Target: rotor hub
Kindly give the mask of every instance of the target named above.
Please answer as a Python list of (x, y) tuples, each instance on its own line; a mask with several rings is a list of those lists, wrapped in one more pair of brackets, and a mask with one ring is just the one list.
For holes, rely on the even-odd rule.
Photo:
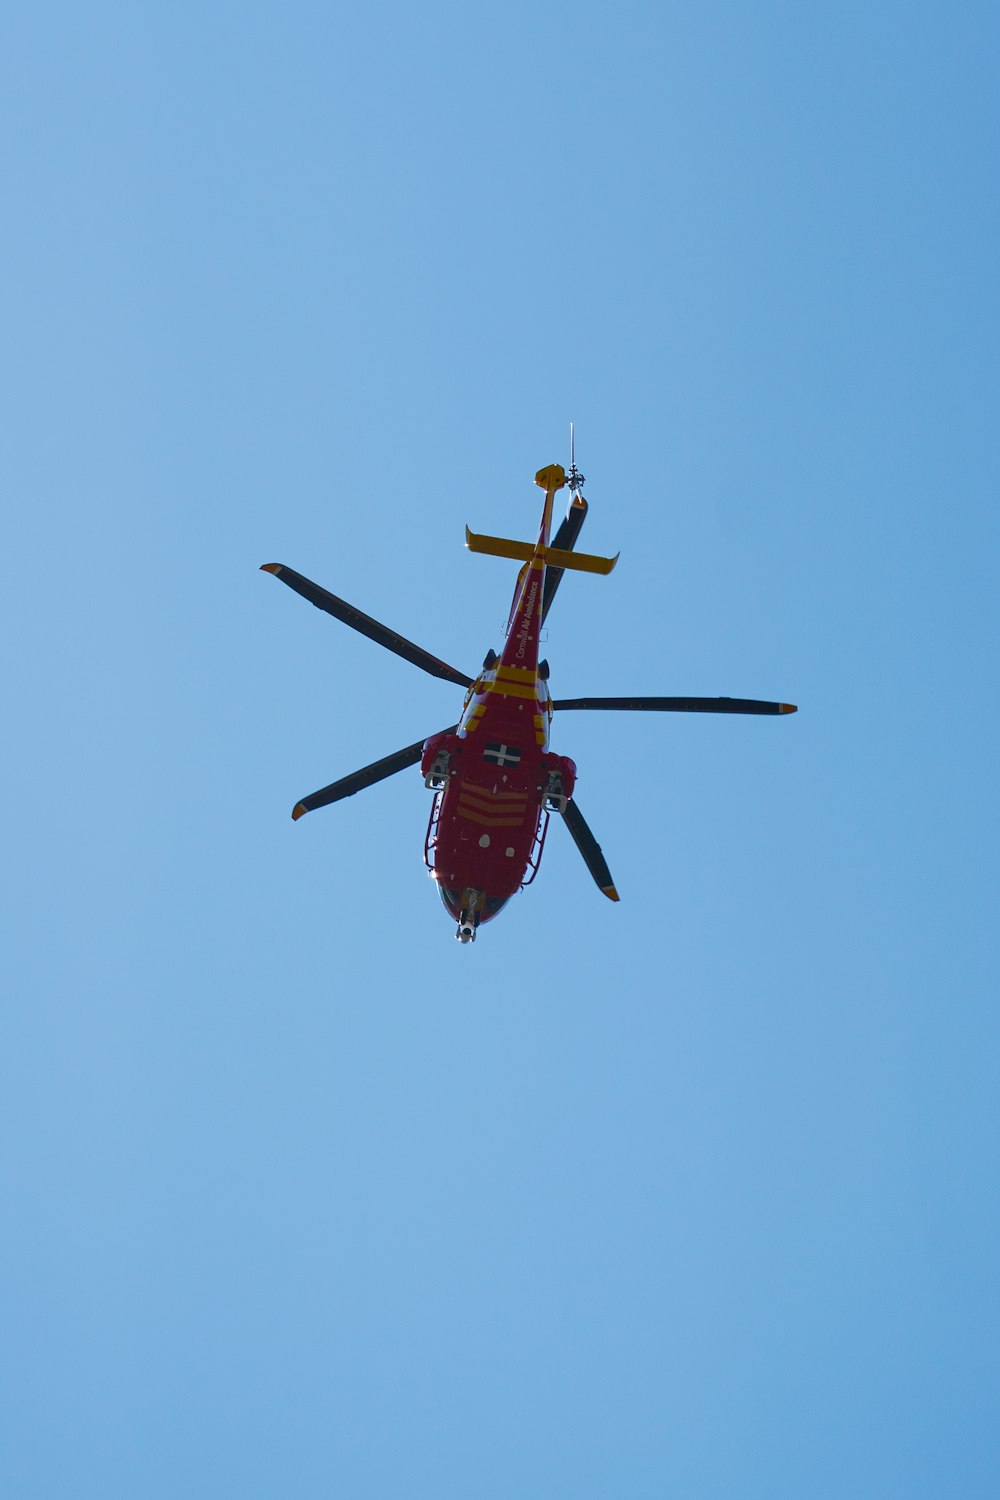
[(570, 464), (567, 474), (567, 485), (574, 499), (581, 492), (586, 479), (575, 465), (575, 441), (574, 424), (570, 422)]

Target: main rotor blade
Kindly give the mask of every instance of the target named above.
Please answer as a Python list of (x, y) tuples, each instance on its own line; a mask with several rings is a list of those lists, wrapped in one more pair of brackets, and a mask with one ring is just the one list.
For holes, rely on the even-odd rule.
[[(294, 821), (307, 813), (348, 797), (419, 762), (425, 740), (421, 739), (399, 751), (350, 774), (304, 798), (296, 804), (291, 816)], [(444, 733), (454, 733), (458, 725), (453, 725)]]
[(471, 687), (472, 679), (415, 644), (285, 565), (265, 564), (260, 569), (272, 574), (315, 606), (430, 674), (466, 688)]
[[(561, 523), (551, 544), (553, 548), (570, 552), (574, 547), (587, 514), (588, 506), (582, 495), (574, 496), (570, 509)], [(548, 566), (546, 570), (542, 604), (542, 621), (544, 622), (565, 570), (561, 568)]]
[(570, 798), (562, 816), (594, 880), (604, 895), (616, 903), (620, 899), (614, 886), (610, 872), (601, 849), (574, 800)]
[(774, 715), (797, 712), (797, 705), (777, 702), (723, 697), (713, 698), (655, 697), (625, 697), (607, 698), (600, 697), (553, 700), (553, 710), (591, 710), (664, 711)]

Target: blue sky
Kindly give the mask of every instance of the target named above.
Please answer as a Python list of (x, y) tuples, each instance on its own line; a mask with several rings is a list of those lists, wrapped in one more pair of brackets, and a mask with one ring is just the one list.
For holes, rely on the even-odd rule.
[[(16, 1496), (727, 1497), (992, 1497), (998, 1469), (996, 866), (997, 13), (985, 4), (405, 6), (22, 7), (2, 23), (3, 179), (6, 738), (3, 987), (0, 1485)], [(462, 527), (527, 538), (538, 523), (537, 467), (565, 459), (573, 419), (591, 508), (582, 546), (622, 556), (614, 576), (565, 580), (545, 643), (555, 696), (633, 692), (771, 697), (802, 705), (790, 720), (566, 715), (552, 743), (579, 763), (578, 799), (606, 852), (622, 904), (599, 897), (563, 828), (553, 827), (539, 881), (462, 951), (421, 867), (428, 799), (415, 771), (293, 826), (291, 805), (314, 787), (455, 721), (457, 694), (340, 627), (257, 571), (286, 562), (468, 671), (500, 640), (514, 566), (464, 552)]]

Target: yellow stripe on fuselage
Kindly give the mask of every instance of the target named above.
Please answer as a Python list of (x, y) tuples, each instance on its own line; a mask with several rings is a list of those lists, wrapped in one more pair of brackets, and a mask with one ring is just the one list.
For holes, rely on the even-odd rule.
[(537, 692), (535, 686), (527, 683), (519, 683), (498, 680), (484, 688), (485, 692), (501, 696), (518, 698), (537, 701)]
[(496, 679), (520, 683), (530, 683), (534, 684), (536, 676), (534, 669), (519, 668), (503, 665), (499, 665), (496, 671)]
[(479, 799), (489, 804), (494, 802), (517, 803), (527, 803), (528, 793), (524, 791), (490, 790), (474, 786), (466, 785), (461, 787), (459, 795), (463, 798), (468, 797)]
[(488, 816), (460, 807), (459, 815), (466, 820), (479, 826), (494, 828), (519, 828), (524, 826), (525, 820), (524, 815), (510, 818)]
[(522, 813), (526, 809), (528, 800), (526, 794), (521, 793), (506, 798), (492, 797), (488, 794), (482, 794), (463, 788), (459, 795), (459, 807), (467, 805), (481, 812), (512, 814)]

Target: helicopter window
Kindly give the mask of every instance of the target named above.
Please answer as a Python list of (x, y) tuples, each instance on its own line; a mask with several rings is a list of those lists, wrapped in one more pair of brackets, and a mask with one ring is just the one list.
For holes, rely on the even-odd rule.
[(508, 898), (489, 898), (485, 901), (484, 908), (484, 917), (489, 918), (494, 916), (506, 905)]
[(460, 904), (460, 892), (454, 888), (449, 888), (439, 883), (438, 888), (442, 901), (449, 913), (457, 917)]

